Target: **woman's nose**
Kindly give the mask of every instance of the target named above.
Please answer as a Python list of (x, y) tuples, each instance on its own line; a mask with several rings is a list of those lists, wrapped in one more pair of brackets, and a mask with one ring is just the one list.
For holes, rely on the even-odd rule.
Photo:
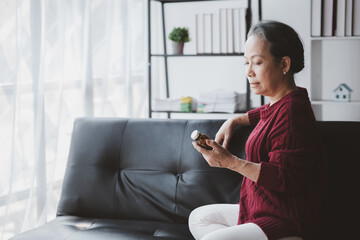
[(255, 74), (254, 73), (251, 66), (249, 65), (246, 70), (246, 76), (249, 77), (254, 77)]

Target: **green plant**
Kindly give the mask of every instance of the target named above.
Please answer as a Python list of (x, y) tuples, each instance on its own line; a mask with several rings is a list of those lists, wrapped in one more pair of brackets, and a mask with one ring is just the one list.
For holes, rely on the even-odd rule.
[(188, 42), (190, 41), (188, 28), (183, 28), (177, 27), (177, 28), (175, 27), (169, 35), (168, 38), (173, 41), (176, 42)]

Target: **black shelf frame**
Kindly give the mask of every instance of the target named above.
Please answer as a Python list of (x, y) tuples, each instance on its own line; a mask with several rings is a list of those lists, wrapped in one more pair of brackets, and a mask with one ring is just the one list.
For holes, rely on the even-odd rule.
[(220, 0), (153, 0), (151, 1), (155, 1), (163, 3), (174, 3), (178, 2), (176, 3), (183, 2), (194, 2), (209, 1), (222, 1)]
[(151, 54), (152, 57), (218, 57), (227, 56), (225, 57), (234, 56), (244, 56), (244, 53), (236, 53), (232, 54), (183, 54), (179, 55), (175, 54)]
[(189, 112), (181, 111), (166, 111), (154, 110), (151, 112), (160, 113), (173, 113), (190, 114), (233, 114), (244, 113), (248, 112), (244, 110), (245, 111), (237, 111), (233, 113), (225, 112), (201, 112), (193, 111)]
[[(170, 118), (171, 113), (187, 113), (187, 112), (177, 111), (158, 111), (152, 110), (152, 88), (151, 73), (152, 75), (151, 67), (152, 57), (164, 57), (165, 78), (166, 90), (166, 97), (169, 98), (169, 88), (168, 65), (168, 58), (171, 57), (228, 57), (233, 56), (235, 57), (244, 56), (244, 53), (222, 54), (185, 54), (181, 55), (167, 54), (166, 38), (165, 23), (165, 17), (164, 4), (169, 3), (177, 3), (184, 2), (182, 3), (194, 2), (217, 1), (222, 1), (220, 0), (148, 0), (148, 4), (147, 8), (148, 12), (148, 87), (149, 91), (148, 106), (148, 115), (150, 119), (153, 112), (163, 113), (167, 113), (167, 117)], [(151, 2), (153, 1), (161, 3), (162, 24), (163, 38), (163, 48), (164, 54), (152, 54), (151, 45)], [(246, 12), (246, 16), (247, 26), (246, 32), (250, 30), (252, 16), (251, 9), (251, 0), (247, 0), (248, 2), (248, 7)], [(248, 81), (246, 81), (246, 111), (236, 112), (237, 113), (244, 113), (250, 109), (250, 85)], [(259, 20), (262, 20), (262, 7), (261, 0), (258, 0), (258, 6)], [(264, 98), (265, 97), (261, 96), (261, 105), (265, 104), (264, 103)], [(210, 114), (212, 113), (197, 113), (199, 114)], [(198, 112), (189, 112), (190, 113), (196, 113)], [(220, 112), (216, 112), (217, 114)]]

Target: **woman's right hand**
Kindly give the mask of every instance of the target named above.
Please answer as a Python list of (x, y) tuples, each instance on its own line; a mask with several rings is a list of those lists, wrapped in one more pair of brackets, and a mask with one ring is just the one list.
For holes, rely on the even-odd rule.
[(248, 114), (246, 113), (229, 119), (225, 121), (218, 131), (215, 137), (215, 141), (219, 144), (222, 145), (223, 148), (227, 149), (231, 138), (233, 134), (233, 130), (235, 126), (240, 125), (250, 125)]
[(234, 121), (234, 120), (232, 117), (224, 122), (218, 131), (215, 136), (215, 141), (219, 144), (226, 149), (228, 148), (228, 145), (233, 133)]

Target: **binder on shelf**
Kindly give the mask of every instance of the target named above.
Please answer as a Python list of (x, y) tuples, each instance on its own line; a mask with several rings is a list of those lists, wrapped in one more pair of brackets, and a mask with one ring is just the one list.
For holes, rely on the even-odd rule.
[(207, 14), (203, 14), (203, 38), (204, 52), (205, 54), (209, 54), (213, 53), (213, 14), (209, 14), (211, 13)]
[(232, 10), (233, 18), (234, 34), (233, 32), (234, 46), (234, 53), (240, 53), (240, 41), (241, 43), (240, 34), (240, 9), (236, 8), (235, 8), (233, 9)]
[(336, 16), (336, 24), (335, 35), (338, 36), (345, 36), (345, 22), (346, 4), (346, 0), (337, 0), (337, 4), (336, 11), (337, 11)]
[(245, 44), (247, 35), (246, 16), (246, 8), (240, 8), (240, 17), (239, 15), (240, 21), (240, 52), (244, 52), (245, 50)]
[(352, 36), (353, 34), (353, 0), (346, 0), (346, 11), (345, 28), (345, 36)]
[(196, 35), (196, 53), (198, 54), (202, 54), (204, 53), (203, 36), (203, 19), (201, 15), (197, 14), (195, 16)]
[(311, 13), (311, 35), (317, 37), (317, 36), (321, 36), (322, 16), (322, 0), (312, 0)]
[(219, 26), (220, 19), (219, 21), (220, 17), (219, 14), (218, 9), (210, 14), (212, 14), (212, 40), (213, 50), (213, 54), (219, 54), (221, 53), (220, 44), (220, 24)]
[(226, 9), (226, 13), (227, 31), (227, 53), (230, 54), (234, 53), (234, 42), (233, 35), (234, 29), (233, 22), (232, 9), (228, 8)]
[(233, 35), (234, 43), (233, 42), (234, 47), (233, 52), (236, 53), (240, 53), (244, 52), (246, 37), (246, 8), (235, 8), (237, 9), (233, 9), (233, 27), (234, 31)]
[(358, 0), (357, 0), (353, 2), (353, 35), (356, 36), (360, 36), (360, 1)]
[(333, 22), (335, 18), (334, 17), (334, 1), (332, 0), (324, 0), (322, 3), (322, 36), (334, 36), (334, 33)]
[(226, 9), (220, 9), (219, 12), (219, 45), (220, 53), (225, 54), (227, 53), (227, 26)]

